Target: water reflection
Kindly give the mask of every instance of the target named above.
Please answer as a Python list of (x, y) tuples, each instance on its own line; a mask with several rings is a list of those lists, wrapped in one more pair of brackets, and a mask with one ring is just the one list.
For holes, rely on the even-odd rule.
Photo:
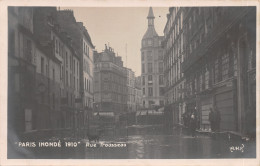
[(241, 141), (230, 141), (212, 137), (205, 135), (199, 135), (195, 138), (190, 136), (189, 132), (176, 129), (171, 131), (171, 132), (164, 130), (162, 126), (136, 126), (126, 129), (122, 128), (117, 130), (116, 132), (106, 132), (109, 134), (103, 135), (100, 139), (100, 144), (109, 143), (126, 143), (127, 147), (98, 147), (92, 148), (86, 147), (85, 143), (89, 140), (81, 140), (81, 144), (76, 148), (43, 148), (35, 150), (37, 158), (57, 158), (86, 159), (169, 159), (214, 158), (232, 158), (255, 157), (255, 143), (244, 143), (245, 145), (244, 152), (230, 152), (230, 146), (236, 146), (241, 145)]

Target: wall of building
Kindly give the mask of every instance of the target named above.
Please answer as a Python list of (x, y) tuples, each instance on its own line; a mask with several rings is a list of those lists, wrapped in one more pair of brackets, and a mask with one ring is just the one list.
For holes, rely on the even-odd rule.
[(187, 103), (194, 103), (199, 110), (200, 114), (200, 128), (205, 129), (209, 129), (209, 122), (207, 121), (210, 108), (219, 109), (221, 116), (221, 121), (220, 128), (224, 131), (237, 131), (245, 135), (245, 130), (246, 108), (250, 106), (254, 107), (255, 103), (248, 99), (249, 91), (244, 89), (250, 89), (248, 77), (246, 69), (252, 71), (255, 69), (249, 66), (254, 61), (255, 53), (255, 30), (251, 27), (255, 27), (255, 11), (254, 7), (239, 7), (221, 8), (213, 7), (211, 8), (185, 8), (184, 16), (185, 46), (185, 55), (182, 67), (186, 80), (186, 88), (185, 99)]
[(142, 85), (141, 90), (142, 88), (143, 96), (143, 107), (148, 108), (150, 108), (156, 105), (159, 106), (159, 105), (163, 106), (164, 104), (164, 82), (159, 82), (159, 76), (163, 77), (163, 49), (161, 45), (163, 38), (162, 36), (158, 36), (154, 28), (154, 18), (152, 8), (149, 9), (149, 14), (147, 18), (148, 20), (148, 27), (146, 32), (142, 39), (141, 56), (141, 70)]
[(114, 112), (116, 116), (127, 113), (127, 71), (123, 66), (122, 62), (119, 57), (115, 57), (115, 54), (111, 48), (107, 48), (101, 53), (95, 53), (95, 58), (94, 64), (95, 62), (94, 77), (94, 84), (95, 82), (94, 91), (95, 111)]

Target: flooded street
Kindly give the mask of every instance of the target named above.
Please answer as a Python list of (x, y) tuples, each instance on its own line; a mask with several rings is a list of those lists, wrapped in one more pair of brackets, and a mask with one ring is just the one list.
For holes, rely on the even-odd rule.
[[(213, 137), (209, 135), (197, 133), (196, 137), (191, 136), (187, 130), (175, 129), (171, 131), (165, 131), (162, 126), (134, 126), (127, 129), (118, 129), (117, 133), (103, 135), (98, 143), (93, 142), (89, 145), (94, 145), (97, 147), (85, 147), (90, 142), (86, 139), (80, 140), (77, 147), (50, 148), (50, 147), (34, 149), (35, 158), (40, 158), (85, 159), (182, 159), (211, 158), (248, 158), (255, 157), (255, 142), (243, 142), (239, 140), (228, 140), (222, 139), (218, 136)], [(109, 147), (112, 143), (113, 144), (119, 147)], [(125, 145), (125, 148), (120, 146)]]

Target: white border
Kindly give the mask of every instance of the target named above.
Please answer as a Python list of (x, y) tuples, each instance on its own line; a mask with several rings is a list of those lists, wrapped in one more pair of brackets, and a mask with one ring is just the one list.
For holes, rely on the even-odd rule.
[(148, 166), (153, 165), (195, 165), (216, 166), (223, 165), (232, 166), (230, 165), (239, 166), (251, 165), (255, 166), (260, 165), (259, 154), (259, 125), (260, 121), (259, 116), (259, 72), (256, 73), (257, 85), (256, 89), (257, 111), (257, 159), (158, 159), (137, 159), (128, 159), (112, 160), (103, 159), (99, 160), (87, 159), (67, 159), (63, 160), (59, 159), (36, 159), (32, 160), (26, 159), (7, 159), (7, 40), (7, 6), (52, 6), (75, 7), (147, 7), (151, 6), (156, 7), (183, 6), (251, 6), (249, 5), (257, 6), (257, 48), (256, 52), (257, 58), (257, 67), (256, 71), (259, 71), (259, 43), (259, 2), (256, 0), (210, 0), (192, 0), (166, 0), (162, 1), (158, 0), (96, 0), (45, 0), (36, 0), (0, 0), (0, 19), (1, 23), (0, 34), (0, 53), (1, 57), (0, 66), (0, 86), (2, 90), (0, 92), (0, 165), (8, 165), (12, 166), (17, 165), (98, 165), (114, 165), (128, 165), (126, 166), (144, 165)]

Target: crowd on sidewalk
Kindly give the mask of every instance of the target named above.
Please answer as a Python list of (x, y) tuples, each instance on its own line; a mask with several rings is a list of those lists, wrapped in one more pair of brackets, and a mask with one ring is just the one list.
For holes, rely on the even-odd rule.
[[(199, 112), (196, 107), (194, 109), (190, 111), (190, 110), (182, 114), (183, 124), (186, 129), (188, 129), (188, 130), (192, 137), (195, 137), (196, 135), (196, 130), (200, 130), (200, 123)], [(253, 109), (249, 107), (247, 111), (246, 118), (246, 122), (245, 120), (246, 126), (246, 131), (245, 136), (249, 138), (250, 139), (255, 139), (256, 133), (256, 123), (254, 115), (255, 117), (255, 112), (251, 111), (255, 109)], [(216, 106), (214, 109), (210, 108), (209, 116), (208, 116), (210, 124), (210, 128), (212, 133), (219, 133), (220, 131), (221, 116), (220, 112)]]

